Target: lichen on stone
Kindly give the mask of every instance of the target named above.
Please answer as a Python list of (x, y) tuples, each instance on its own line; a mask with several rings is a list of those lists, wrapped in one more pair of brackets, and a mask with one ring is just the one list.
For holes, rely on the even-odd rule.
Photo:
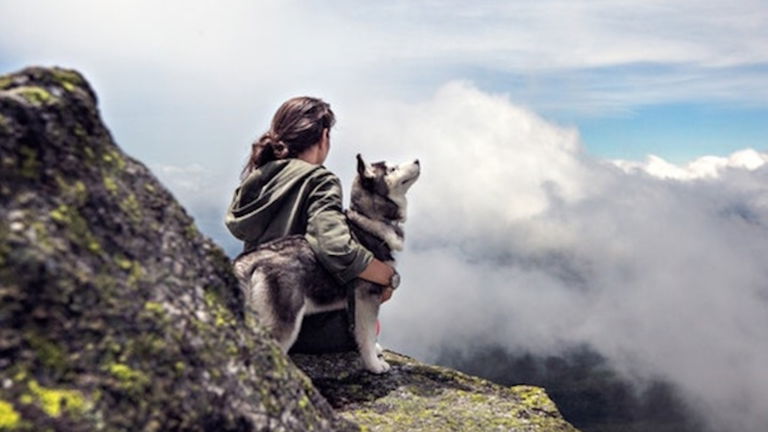
[(110, 374), (118, 380), (120, 388), (131, 391), (138, 392), (142, 391), (150, 382), (150, 378), (143, 372), (132, 368), (126, 364), (118, 363), (109, 363), (106, 367)]
[(58, 68), (51, 69), (51, 73), (56, 80), (68, 91), (74, 91), (78, 87), (79, 87), (83, 84), (83, 80), (81, 76), (76, 72), (64, 69)]
[(11, 120), (6, 117), (2, 115), (0, 115), (0, 133), (7, 134), (11, 132)]
[(105, 167), (121, 171), (125, 169), (126, 163), (125, 159), (116, 151), (107, 149), (102, 155), (102, 160), (105, 164)]
[(15, 94), (21, 97), (34, 106), (39, 106), (54, 104), (58, 99), (47, 90), (40, 86), (19, 86), (8, 91), (12, 94)]
[(42, 337), (36, 333), (32, 332), (27, 336), (31, 347), (37, 355), (37, 357), (42, 364), (53, 372), (62, 373), (68, 368), (67, 356), (63, 347), (55, 342)]
[(141, 206), (138, 202), (135, 195), (133, 193), (129, 193), (124, 199), (120, 201), (120, 208), (129, 216), (130, 220), (137, 224), (142, 223), (142, 213)]
[(67, 201), (79, 206), (83, 205), (86, 203), (88, 196), (88, 191), (83, 181), (77, 180), (72, 183), (60, 176), (55, 176), (56, 182), (62, 195)]
[(117, 183), (113, 177), (109, 176), (104, 176), (103, 180), (103, 184), (106, 190), (112, 194), (116, 194), (118, 189)]
[(24, 177), (33, 179), (38, 177), (40, 164), (37, 158), (38, 158), (37, 151), (30, 147), (21, 144), (18, 151), (22, 161), (20, 173)]
[(0, 76), (0, 90), (3, 90), (7, 88), (11, 85), (13, 81), (13, 77), (10, 75), (2, 75), (4, 76)]
[(82, 216), (77, 209), (62, 203), (57, 208), (50, 212), (51, 219), (60, 224), (65, 231), (65, 235), (74, 243), (93, 253), (100, 253), (102, 249), (99, 240), (94, 236), (89, 227), (87, 222)]
[(21, 416), (14, 408), (12, 404), (4, 400), (0, 400), (0, 431), (5, 430), (12, 430), (17, 429), (20, 424)]
[(65, 413), (69, 415), (78, 415), (82, 413), (86, 407), (86, 401), (81, 391), (57, 388), (49, 388), (41, 386), (36, 380), (30, 380), (28, 384), (28, 388), (30, 392), (24, 401), (38, 405), (47, 415), (54, 417), (58, 417)]

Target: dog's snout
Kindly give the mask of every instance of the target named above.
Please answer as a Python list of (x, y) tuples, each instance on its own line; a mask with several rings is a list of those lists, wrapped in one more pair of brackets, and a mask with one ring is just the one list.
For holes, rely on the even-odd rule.
[(420, 165), (420, 163), (418, 159), (417, 159), (413, 162), (417, 165)]

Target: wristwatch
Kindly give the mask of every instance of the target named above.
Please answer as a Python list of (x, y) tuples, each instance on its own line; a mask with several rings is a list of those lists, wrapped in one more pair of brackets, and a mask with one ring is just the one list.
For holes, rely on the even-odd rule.
[(395, 270), (390, 279), (389, 283), (389, 287), (393, 288), (391, 289), (395, 289), (400, 285), (401, 279), (400, 274)]

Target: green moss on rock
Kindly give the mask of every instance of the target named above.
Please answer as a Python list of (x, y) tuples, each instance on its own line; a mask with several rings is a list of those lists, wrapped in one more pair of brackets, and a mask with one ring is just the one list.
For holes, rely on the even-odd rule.
[(65, 197), (67, 201), (72, 202), (77, 206), (81, 206), (85, 204), (88, 198), (88, 190), (83, 181), (77, 180), (72, 183), (60, 176), (55, 176), (55, 179), (61, 194)]
[(95, 254), (101, 253), (102, 249), (99, 241), (90, 230), (88, 223), (82, 216), (77, 209), (61, 203), (57, 208), (50, 212), (51, 219), (61, 225), (66, 236), (74, 243)]
[(48, 388), (40, 385), (34, 380), (30, 380), (28, 384), (29, 393), (24, 401), (35, 404), (51, 417), (58, 417), (65, 413), (71, 416), (76, 416), (82, 414), (86, 407), (86, 400), (82, 392), (75, 390), (56, 388)]
[(80, 74), (74, 71), (58, 68), (51, 69), (51, 74), (60, 85), (68, 91), (74, 91), (77, 87), (81, 87), (83, 85), (84, 81)]
[(34, 179), (38, 177), (40, 164), (38, 160), (38, 155), (36, 150), (30, 147), (24, 145), (20, 145), (18, 150), (20, 158), (22, 162), (20, 172), (22, 176), (30, 179)]
[(62, 373), (68, 368), (67, 355), (62, 346), (35, 333), (28, 334), (28, 340), (37, 357), (42, 364), (53, 372)]
[(18, 428), (20, 424), (21, 419), (21, 415), (15, 410), (12, 404), (4, 400), (0, 400), (0, 431), (5, 430), (14, 430)]
[(106, 190), (112, 194), (116, 194), (118, 190), (118, 188), (117, 183), (113, 177), (109, 176), (105, 176), (103, 179), (103, 184)]
[(141, 371), (132, 368), (126, 364), (118, 363), (110, 363), (106, 367), (110, 374), (118, 380), (118, 384), (120, 388), (133, 392), (142, 392), (150, 382), (148, 375)]
[(57, 101), (57, 98), (44, 88), (40, 86), (19, 86), (8, 91), (12, 94), (15, 94), (21, 97), (33, 106), (41, 106), (53, 104)]
[(116, 151), (109, 149), (103, 152), (101, 157), (103, 162), (104, 162), (105, 166), (116, 170), (121, 171), (126, 168), (126, 162), (122, 155)]
[(11, 86), (13, 82), (13, 76), (11, 75), (4, 75), (0, 76), (0, 90), (3, 90)]
[(11, 132), (11, 123), (10, 119), (2, 115), (0, 115), (0, 133), (5, 134), (7, 134)]
[(120, 208), (129, 216), (130, 220), (136, 224), (141, 223), (143, 219), (142, 214), (141, 206), (137, 200), (136, 196), (130, 192), (120, 203)]

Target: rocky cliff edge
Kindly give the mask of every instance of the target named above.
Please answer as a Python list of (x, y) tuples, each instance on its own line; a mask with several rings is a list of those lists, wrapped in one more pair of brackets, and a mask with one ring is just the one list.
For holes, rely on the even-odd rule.
[(192, 219), (144, 165), (123, 153), (114, 143), (97, 110), (97, 95), (78, 72), (57, 68), (30, 68), (0, 78), (0, 430), (104, 431), (121, 430), (293, 431), (360, 430), (468, 430), (573, 431), (541, 389), (530, 387), (505, 388), (446, 369), (425, 365), (395, 353), (385, 354), (394, 366), (392, 373), (382, 377), (360, 371), (352, 354), (287, 358), (256, 323), (244, 322), (239, 294), (228, 260), (219, 247), (198, 232)]

